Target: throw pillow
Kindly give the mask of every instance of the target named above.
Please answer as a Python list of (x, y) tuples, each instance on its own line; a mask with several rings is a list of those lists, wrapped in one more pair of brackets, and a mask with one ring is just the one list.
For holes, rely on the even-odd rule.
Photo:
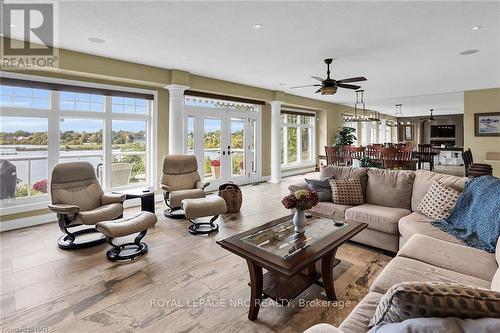
[(346, 205), (359, 205), (364, 203), (363, 191), (360, 178), (354, 179), (343, 179), (339, 180), (333, 179), (330, 180), (330, 185), (332, 193), (332, 199), (333, 203), (337, 204)]
[(431, 333), (469, 332), (480, 333), (485, 333), (500, 332), (500, 319), (489, 318), (473, 319), (461, 319), (450, 317), (446, 318), (416, 318), (405, 320), (399, 323), (394, 323), (378, 325), (372, 328), (368, 333), (393, 333), (398, 332)]
[(500, 318), (500, 292), (468, 286), (463, 284), (439, 282), (402, 282), (391, 287), (381, 299), (377, 308), (375, 314), (370, 323), (371, 327), (384, 323), (394, 323), (413, 318), (446, 317), (468, 318), (472, 319), (485, 318)]
[(319, 198), (320, 203), (321, 202), (330, 202), (332, 201), (332, 197), (331, 188), (329, 182), (333, 177), (329, 177), (321, 180), (309, 179), (305, 179), (305, 183), (306, 182), (309, 189), (313, 192), (317, 193)]
[(454, 189), (445, 186), (438, 181), (434, 181), (420, 204), (416, 207), (425, 215), (430, 218), (434, 220), (442, 219), (448, 217), (459, 196), (460, 196), (460, 192)]

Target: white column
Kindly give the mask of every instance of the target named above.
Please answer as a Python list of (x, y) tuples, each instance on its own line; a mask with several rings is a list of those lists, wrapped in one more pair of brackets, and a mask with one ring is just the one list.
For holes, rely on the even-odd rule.
[(381, 119), (380, 128), (381, 134), (380, 139), (380, 143), (384, 144), (385, 142), (389, 142), (392, 141), (388, 138), (387, 137), (387, 132), (386, 130), (387, 126), (386, 119)]
[(363, 146), (366, 146), (370, 144), (371, 142), (371, 123), (367, 122), (363, 122), (361, 123), (362, 131), (361, 129), (362, 135), (362, 141), (361, 141)]
[(281, 140), (280, 136), (281, 128), (281, 107), (283, 103), (282, 101), (270, 101), (271, 109), (271, 175), (270, 182), (275, 183), (281, 182)]
[(183, 154), (183, 133), (184, 101), (184, 92), (188, 87), (186, 86), (173, 84), (165, 86), (169, 91), (169, 147), (168, 154)]
[(381, 143), (380, 128), (379, 122), (372, 122), (371, 125), (372, 136), (373, 140), (372, 144), (375, 143)]

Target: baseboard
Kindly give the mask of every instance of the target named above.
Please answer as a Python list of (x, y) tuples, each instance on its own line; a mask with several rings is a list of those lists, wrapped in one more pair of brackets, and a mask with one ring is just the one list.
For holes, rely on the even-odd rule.
[[(0, 232), (8, 231), (18, 229), (35, 226), (37, 225), (56, 222), (57, 218), (55, 213), (47, 213), (49, 214), (44, 214), (27, 217), (0, 222)], [(141, 205), (140, 199), (133, 199), (124, 201), (124, 208), (129, 208), (139, 206)], [(163, 202), (163, 194), (155, 194), (155, 203)]]
[(37, 215), (29, 217), (22, 218), (0, 222), (0, 232), (18, 229), (47, 223), (56, 222), (57, 218), (55, 213), (49, 213), (47, 214)]

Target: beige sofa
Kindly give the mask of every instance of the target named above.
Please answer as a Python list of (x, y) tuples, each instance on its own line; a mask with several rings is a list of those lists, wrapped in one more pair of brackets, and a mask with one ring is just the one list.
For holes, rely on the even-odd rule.
[[(329, 166), (321, 168), (320, 178), (332, 177), (340, 179), (360, 178), (363, 187), (365, 203), (357, 206), (339, 205), (329, 202), (321, 202), (312, 210), (336, 217), (367, 223), (368, 227), (352, 239), (354, 241), (386, 250), (396, 253), (399, 249), (412, 235), (417, 233), (456, 243), (461, 243), (460, 241), (430, 224), (430, 219), (420, 213), (417, 207), (427, 192), (434, 180), (438, 180), (447, 186), (462, 191), (467, 178), (453, 176), (422, 170), (415, 171), (401, 170), (387, 170), (371, 168), (361, 168)], [(292, 191), (308, 188), (306, 182), (292, 185), (288, 188)]]
[[(407, 281), (432, 281), (453, 282), (500, 291), (500, 240), (495, 255), (466, 246), (461, 241), (431, 225), (430, 219), (420, 213), (417, 208), (433, 181), (438, 179), (445, 184), (462, 191), (466, 178), (450, 176), (427, 171), (396, 171), (340, 167), (326, 167), (321, 172), (321, 177), (333, 176), (341, 179), (358, 177), (362, 179), (362, 184), (365, 188), (365, 204), (357, 207), (341, 206), (330, 203), (321, 203), (316, 209), (324, 213), (368, 223), (368, 227), (354, 241), (399, 253), (385, 268), (370, 287), (370, 291), (338, 328), (324, 324), (317, 325), (310, 328), (307, 333), (363, 333), (369, 330), (369, 323), (384, 293), (394, 284)], [(289, 190), (304, 188), (304, 184), (292, 185)]]

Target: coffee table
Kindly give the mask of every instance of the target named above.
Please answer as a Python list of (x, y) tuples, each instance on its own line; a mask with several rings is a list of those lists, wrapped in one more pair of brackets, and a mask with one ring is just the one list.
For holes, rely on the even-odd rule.
[(149, 188), (139, 188), (120, 191), (113, 191), (113, 193), (126, 194), (126, 200), (140, 198), (141, 202), (141, 211), (146, 211), (150, 212), (155, 213), (155, 202), (154, 198), (155, 194), (153, 189), (148, 187)]
[[(280, 218), (244, 232), (216, 242), (221, 246), (246, 260), (250, 276), (251, 298), (248, 319), (256, 320), (263, 297), (272, 299), (282, 304), (292, 300), (313, 284), (319, 285), (324, 288), (329, 301), (336, 301), (333, 276), (333, 268), (341, 261), (334, 258), (338, 247), (366, 228), (367, 224), (347, 220), (337, 221), (343, 223), (338, 225), (332, 217), (317, 213), (312, 213), (312, 217), (307, 220), (304, 234), (298, 234), (293, 231), (292, 215)], [(316, 273), (315, 263), (321, 260), (321, 273)], [(263, 269), (268, 271), (263, 275)]]

